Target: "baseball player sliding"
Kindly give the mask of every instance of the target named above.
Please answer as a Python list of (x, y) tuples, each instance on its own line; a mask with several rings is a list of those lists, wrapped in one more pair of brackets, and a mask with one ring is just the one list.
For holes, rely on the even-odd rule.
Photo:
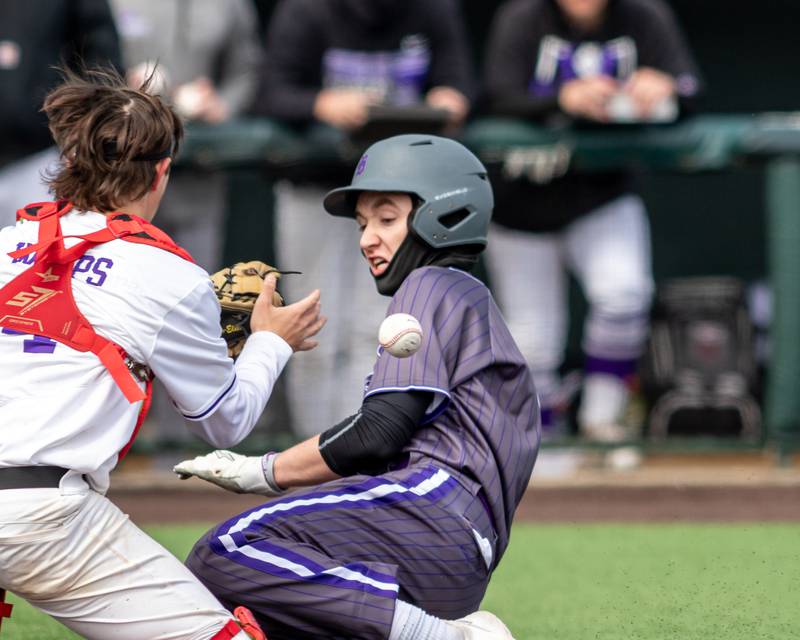
[(176, 465), (176, 473), (195, 475), (233, 491), (265, 494), (272, 499), (213, 528), (196, 544), (186, 563), (224, 605), (246, 604), (272, 640), (307, 638), (350, 638), (384, 640), (487, 640), (513, 637), (504, 624), (489, 612), (476, 612), (492, 574), (507, 547), (513, 514), (530, 478), (539, 443), (539, 409), (530, 373), (485, 285), (468, 274), (484, 246), (494, 198), (484, 167), (465, 147), (447, 138), (408, 134), (378, 142), (365, 151), (350, 185), (330, 192), (323, 203), (330, 214), (355, 218), (360, 230), (360, 247), (380, 292), (392, 297), (387, 314), (409, 314), (420, 324), (403, 318), (422, 342), (408, 341), (406, 352), (389, 341), (379, 353), (359, 410), (332, 428), (282, 452), (251, 458), (220, 450)]
[(168, 182), (170, 164), (183, 134), (179, 119), (158, 97), (126, 87), (123, 79), (98, 70), (81, 77), (65, 71), (65, 81), (48, 95), (43, 105), (63, 163), (49, 183), (58, 201), (27, 206), (19, 212), (17, 225), (0, 230), (0, 426), (0, 588), (9, 589), (85, 638), (100, 640), (184, 639), (191, 640), (264, 638), (239, 609), (239, 622), (179, 561), (130, 522), (105, 496), (110, 472), (127, 450), (142, 419), (153, 374), (161, 378), (190, 430), (215, 446), (233, 446), (249, 433), (268, 399), (275, 381), (292, 352), (314, 347), (311, 337), (321, 328), (318, 291), (292, 306), (272, 307), (275, 278), (268, 276), (252, 313), (251, 334), (234, 366), (220, 333), (220, 308), (208, 275), (151, 222)]

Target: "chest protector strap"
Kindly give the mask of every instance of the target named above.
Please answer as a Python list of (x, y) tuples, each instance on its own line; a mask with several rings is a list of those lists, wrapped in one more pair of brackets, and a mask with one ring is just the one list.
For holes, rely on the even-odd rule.
[[(73, 208), (70, 203), (62, 201), (54, 203), (36, 203), (19, 210), (18, 217), (39, 222), (39, 232), (36, 244), (7, 254), (15, 260), (35, 253), (34, 264), (0, 289), (0, 326), (25, 333), (44, 336), (82, 352), (91, 351), (101, 360), (128, 401), (132, 403), (145, 400), (148, 394), (140, 388), (126, 363), (127, 354), (119, 345), (97, 334), (75, 303), (71, 284), (74, 264), (88, 250), (98, 245), (117, 239), (155, 246), (192, 262), (191, 256), (171, 240), (168, 235), (139, 217), (122, 213), (108, 213), (106, 228), (81, 236), (63, 236), (59, 219)], [(63, 244), (66, 237), (76, 238), (80, 241), (68, 248)]]

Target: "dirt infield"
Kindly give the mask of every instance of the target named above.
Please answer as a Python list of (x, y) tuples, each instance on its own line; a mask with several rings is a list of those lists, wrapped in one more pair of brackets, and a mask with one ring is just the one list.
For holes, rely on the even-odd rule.
[[(544, 523), (597, 522), (800, 522), (800, 458), (787, 468), (776, 465), (774, 456), (768, 453), (697, 455), (648, 455), (637, 469), (626, 471), (612, 470), (602, 465), (603, 455), (562, 452), (541, 455), (537, 463), (533, 481), (518, 510), (516, 521)], [(180, 481), (169, 470), (174, 462), (169, 456), (162, 460), (144, 457), (126, 462), (123, 470), (114, 474), (109, 497), (138, 523), (147, 524), (185, 522), (218, 522), (264, 502), (260, 497), (231, 494), (196, 479)]]
[[(533, 488), (526, 493), (517, 513), (517, 521), (545, 523), (574, 522), (735, 522), (800, 521), (800, 486), (734, 487), (687, 486), (681, 487), (627, 487), (599, 486), (595, 487), (555, 487)], [(234, 495), (218, 490), (128, 489), (113, 491), (108, 496), (137, 523), (144, 524), (183, 522), (218, 522), (263, 502), (259, 497)]]

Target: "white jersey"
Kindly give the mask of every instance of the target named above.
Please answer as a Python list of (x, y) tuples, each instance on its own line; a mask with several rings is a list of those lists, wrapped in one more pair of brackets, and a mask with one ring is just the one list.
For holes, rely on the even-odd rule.
[[(197, 266), (157, 247), (117, 240), (92, 248), (74, 264), (72, 285), (76, 304), (98, 334), (120, 345), (135, 361), (147, 364), (167, 390), (191, 430), (215, 447), (232, 447), (250, 432), (266, 404), (276, 379), (292, 353), (291, 347), (276, 334), (261, 331), (251, 336), (235, 365), (227, 354), (226, 344), (220, 336), (219, 305), (206, 272)], [(82, 473), (96, 491), (105, 492), (109, 484), (109, 474), (118, 461), (118, 453), (130, 440), (142, 403), (130, 404), (95, 354), (80, 352), (44, 337), (21, 334), (0, 327), (0, 466), (51, 465), (74, 470), (61, 481), (62, 490), (83, 490)], [(0, 230), (0, 287), (32, 265), (34, 256), (13, 260), (6, 254), (37, 242), (38, 222), (24, 221)], [(105, 227), (105, 216), (98, 213), (73, 211), (60, 219), (64, 235), (84, 235)]]

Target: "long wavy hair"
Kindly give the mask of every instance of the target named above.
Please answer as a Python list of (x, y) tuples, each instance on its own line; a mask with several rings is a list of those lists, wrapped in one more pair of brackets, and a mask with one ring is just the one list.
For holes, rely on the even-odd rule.
[(183, 136), (183, 125), (174, 110), (159, 96), (148, 93), (153, 74), (138, 89), (129, 87), (119, 73), (112, 69), (83, 69), (77, 72), (61, 66), (62, 82), (46, 96), (42, 109), (47, 115), (50, 131), (60, 152), (61, 162), (57, 170), (46, 177), (54, 197), (72, 202), (77, 209), (105, 212), (115, 211), (122, 203), (138, 200), (146, 194), (156, 177), (156, 165), (161, 158), (174, 156)]

